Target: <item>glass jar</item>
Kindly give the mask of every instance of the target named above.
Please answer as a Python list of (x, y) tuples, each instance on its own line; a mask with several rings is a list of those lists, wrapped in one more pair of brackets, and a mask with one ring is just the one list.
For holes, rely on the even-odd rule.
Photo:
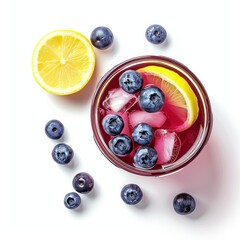
[[(120, 63), (114, 67), (104, 75), (98, 84), (92, 100), (91, 111), (91, 121), (95, 142), (100, 150), (109, 161), (118, 167), (132, 173), (145, 176), (163, 176), (177, 171), (183, 168), (196, 158), (208, 141), (212, 128), (213, 120), (210, 102), (206, 90), (198, 78), (183, 64), (173, 59), (162, 56), (139, 56)], [(198, 122), (199, 126), (195, 127), (197, 132), (197, 133), (187, 151), (175, 161), (167, 164), (160, 165), (151, 169), (146, 169), (138, 167), (129, 161), (125, 161), (125, 159), (117, 156), (112, 152), (109, 146), (109, 141), (106, 137), (102, 125), (102, 119), (106, 113), (103, 106), (103, 102), (107, 95), (109, 90), (119, 87), (119, 76), (125, 71), (130, 69), (135, 70), (151, 65), (167, 68), (175, 72), (186, 80), (197, 97), (199, 109)], [(191, 138), (191, 135), (186, 134), (185, 138)], [(186, 132), (190, 130), (186, 130)]]

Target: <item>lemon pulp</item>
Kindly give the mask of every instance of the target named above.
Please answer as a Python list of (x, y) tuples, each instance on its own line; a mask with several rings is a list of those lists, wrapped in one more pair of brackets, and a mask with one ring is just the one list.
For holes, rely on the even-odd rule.
[(34, 77), (40, 86), (48, 92), (58, 95), (68, 95), (76, 92), (82, 89), (89, 81), (94, 71), (95, 65), (95, 54), (90, 42), (84, 35), (75, 31), (67, 30), (56, 30), (45, 35), (37, 44), (34, 50), (32, 60), (32, 68)]

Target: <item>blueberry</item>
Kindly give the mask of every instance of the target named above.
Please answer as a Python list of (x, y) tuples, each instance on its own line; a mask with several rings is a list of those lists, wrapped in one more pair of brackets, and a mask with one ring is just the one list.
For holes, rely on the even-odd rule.
[(78, 207), (78, 205), (79, 207), (81, 203), (81, 199), (80, 197), (77, 193), (73, 192), (69, 192), (71, 193), (66, 194), (64, 198), (64, 205), (69, 209), (74, 209)]
[(157, 24), (154, 24), (150, 26), (146, 29), (145, 35), (148, 41), (154, 44), (160, 44), (164, 42), (167, 36), (167, 32), (166, 31), (162, 26)]
[(134, 184), (128, 184), (124, 186), (121, 191), (121, 197), (123, 201), (127, 204), (132, 205), (134, 205), (140, 202), (143, 196), (142, 190), (141, 189), (138, 185)]
[(176, 195), (173, 201), (173, 207), (176, 212), (181, 215), (186, 215), (191, 213), (195, 210), (196, 204), (195, 200), (190, 194), (186, 193), (181, 193), (177, 195)]
[(62, 123), (58, 120), (57, 120), (53, 119), (55, 120), (50, 120), (45, 126), (45, 132), (48, 137), (55, 140), (61, 138), (64, 132), (64, 127)]
[(124, 72), (123, 72), (121, 76), (119, 78), (119, 84), (122, 89), (128, 93), (135, 93), (141, 90), (143, 83), (143, 79), (141, 75), (137, 72), (133, 70), (128, 70)]
[(110, 142), (110, 147), (114, 154), (120, 156), (125, 156), (129, 154), (132, 150), (132, 141), (130, 137), (124, 134), (120, 134), (112, 138)]
[(90, 40), (93, 46), (97, 48), (103, 50), (101, 49), (106, 49), (110, 47), (112, 45), (113, 41), (113, 35), (112, 31), (109, 28), (102, 26), (95, 28), (92, 32), (90, 36)]
[(53, 148), (52, 153), (53, 160), (60, 164), (68, 164), (72, 159), (74, 155), (74, 152), (72, 148), (68, 145), (64, 143), (59, 143)]
[(82, 172), (75, 175), (72, 181), (72, 185), (75, 190), (80, 193), (85, 194), (89, 193), (92, 190), (94, 186), (94, 180), (91, 175), (85, 172)]
[(134, 154), (134, 161), (136, 165), (142, 168), (149, 169), (155, 166), (157, 161), (158, 157), (157, 153), (155, 149), (148, 146), (142, 146), (137, 149)]
[(145, 145), (150, 144), (153, 138), (153, 130), (151, 126), (145, 123), (141, 123), (136, 126), (135, 126), (133, 130), (132, 135), (134, 142), (140, 145)]
[(106, 133), (112, 136), (116, 136), (116, 135), (120, 134), (124, 126), (124, 122), (121, 116), (120, 116), (116, 114), (110, 114), (105, 116), (102, 122), (102, 125)]
[(138, 101), (141, 108), (147, 112), (152, 113), (152, 112), (156, 112), (158, 111), (163, 107), (165, 98), (163, 93), (162, 90), (154, 86), (148, 86), (146, 87), (140, 91), (140, 93), (138, 97)]

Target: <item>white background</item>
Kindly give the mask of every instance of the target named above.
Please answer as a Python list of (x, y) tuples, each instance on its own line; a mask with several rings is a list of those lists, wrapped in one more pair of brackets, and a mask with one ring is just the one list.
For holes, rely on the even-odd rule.
[[(64, 0), (18, 1), (9, 0), (0, 2), (0, 88), (1, 120), (0, 131), (1, 142), (0, 167), (0, 239), (171, 239), (239, 239), (240, 202), (239, 111), (239, 65), (240, 43), (239, 26), (240, 18), (238, 1), (209, 0), (203, 1), (181, 0), (116, 1), (98, 0)], [(129, 58), (145, 54), (163, 55), (174, 58), (189, 67), (201, 80), (208, 92), (212, 105), (214, 117), (214, 124), (212, 134), (208, 144), (196, 160), (183, 170), (173, 175), (162, 178), (152, 178), (133, 175), (115, 167), (103, 157), (93, 140), (90, 118), (91, 99), (97, 83), (106, 71), (118, 63)], [(31, 70), (31, 55), (36, 42), (45, 34), (56, 29), (72, 29), (80, 32), (89, 37), (92, 30), (101, 25), (109, 27), (115, 36), (113, 48), (105, 51), (96, 50), (97, 62), (95, 73), (90, 83), (79, 93), (71, 96), (61, 97), (48, 94), (38, 86), (33, 78)], [(45, 123), (52, 118), (60, 119), (65, 126), (64, 142), (72, 146), (75, 152), (73, 163), (68, 166), (59, 166), (51, 159), (51, 150), (57, 142), (48, 139), (44, 132)], [(95, 178), (95, 189), (91, 194), (82, 196), (82, 205), (77, 212), (66, 209), (63, 204), (64, 194), (73, 190), (71, 183), (73, 176), (80, 171), (87, 171)], [(179, 192), (188, 192), (196, 198), (197, 204), (196, 210), (192, 215), (186, 216), (177, 215), (172, 208), (172, 200)], [(120, 198), (120, 191), (123, 186), (131, 182), (138, 184), (144, 192), (143, 202), (138, 206), (126, 206)], [(167, 42), (160, 46), (151, 45), (145, 38), (145, 29), (152, 23), (162, 24), (168, 32)]]

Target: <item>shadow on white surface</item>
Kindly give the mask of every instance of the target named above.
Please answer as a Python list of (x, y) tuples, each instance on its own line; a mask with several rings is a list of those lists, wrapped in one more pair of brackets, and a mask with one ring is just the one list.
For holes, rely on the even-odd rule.
[(72, 171), (78, 168), (79, 167), (79, 163), (82, 161), (80, 161), (78, 156), (76, 156), (76, 153), (70, 163), (66, 165), (66, 168), (70, 170), (71, 171)]
[(142, 193), (144, 194), (142, 200), (137, 204), (134, 206), (138, 209), (146, 209), (149, 205), (149, 200), (147, 194)]
[[(221, 153), (221, 147), (216, 139), (211, 138), (205, 148), (196, 159), (185, 168), (181, 171), (168, 177), (173, 183), (176, 189), (180, 192), (187, 192), (191, 194), (196, 200), (196, 210), (191, 214), (188, 217), (192, 219), (197, 219), (201, 217), (206, 214), (209, 215), (214, 215), (214, 219), (218, 218), (218, 221), (224, 215), (225, 215), (228, 209), (226, 208), (225, 203), (227, 192), (232, 188), (229, 188), (228, 174), (227, 170), (224, 165), (224, 154)], [(228, 199), (229, 202), (232, 199)]]

